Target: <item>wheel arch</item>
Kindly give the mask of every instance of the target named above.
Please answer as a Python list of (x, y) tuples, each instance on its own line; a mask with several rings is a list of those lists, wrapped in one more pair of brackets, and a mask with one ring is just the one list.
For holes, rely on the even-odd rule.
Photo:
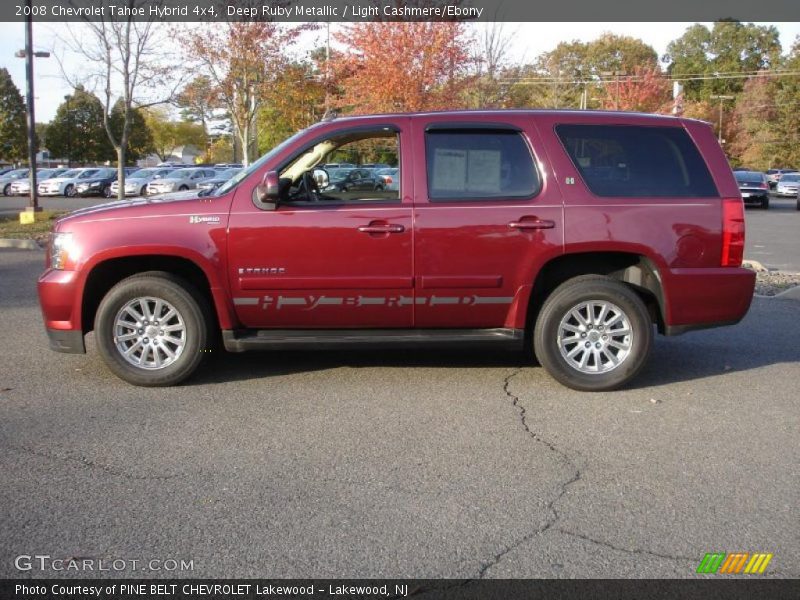
[(217, 321), (214, 325), (217, 329), (233, 327), (233, 312), (226, 299), (227, 295), (217, 282), (215, 277), (194, 260), (184, 256), (158, 253), (110, 257), (100, 260), (91, 266), (84, 282), (81, 300), (81, 322), (83, 333), (87, 333), (93, 329), (96, 312), (102, 299), (112, 287), (124, 279), (138, 273), (149, 271), (161, 271), (177, 275), (192, 284), (206, 299)]
[(652, 321), (656, 324), (660, 333), (664, 333), (666, 320), (666, 307), (662, 281), (657, 264), (650, 257), (636, 252), (616, 251), (590, 251), (563, 254), (551, 259), (542, 266), (534, 279), (529, 299), (525, 325), (527, 331), (531, 331), (546, 298), (562, 283), (577, 276), (593, 274), (609, 276), (626, 284), (636, 292), (646, 305)]

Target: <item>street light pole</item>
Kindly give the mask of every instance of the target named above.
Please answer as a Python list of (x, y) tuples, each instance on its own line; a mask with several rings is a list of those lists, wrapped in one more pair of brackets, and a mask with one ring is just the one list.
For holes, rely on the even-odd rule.
[(28, 150), (30, 193), (29, 209), (35, 212), (41, 210), (38, 204), (37, 190), (36, 163), (35, 125), (34, 104), (33, 73), (32, 24), (32, 12), (31, 8), (32, 0), (27, 0), (26, 4), (29, 10), (26, 25), (25, 35), (26, 85), (27, 122), (28, 134)]
[(721, 146), (724, 142), (722, 135), (723, 135), (723, 101), (728, 100), (735, 100), (734, 96), (728, 95), (713, 95), (709, 97), (713, 100), (719, 100), (719, 113), (718, 136), (718, 142)]
[(37, 212), (41, 210), (38, 204), (36, 173), (36, 150), (35, 129), (33, 67), (33, 57), (50, 57), (49, 52), (34, 52), (32, 38), (32, 0), (26, 0), (27, 11), (25, 34), (25, 49), (17, 52), (15, 56), (26, 60), (25, 68), (26, 72), (26, 106), (28, 149), (29, 175), (30, 188), (29, 205), (26, 211)]

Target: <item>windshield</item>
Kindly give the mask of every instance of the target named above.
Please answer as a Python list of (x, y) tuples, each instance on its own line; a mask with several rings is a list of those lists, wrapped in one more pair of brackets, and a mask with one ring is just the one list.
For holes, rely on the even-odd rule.
[(760, 183), (763, 181), (763, 177), (761, 173), (745, 172), (736, 172), (735, 176), (738, 182), (743, 183)]
[(82, 170), (78, 169), (72, 169), (74, 170), (69, 170), (61, 175), (61, 177), (66, 178), (74, 178), (79, 176)]
[(146, 169), (141, 169), (132, 174), (131, 178), (148, 178), (155, 175), (160, 170), (152, 168), (144, 168)]
[(252, 173), (259, 169), (268, 161), (273, 157), (281, 152), (303, 134), (307, 130), (301, 130), (285, 140), (267, 153), (221, 185), (213, 193), (214, 196), (218, 196), (223, 195), (235, 187)]
[(800, 180), (800, 174), (797, 174), (794, 173), (790, 174), (786, 174), (781, 177), (781, 182), (796, 182)]
[(20, 178), (28, 174), (28, 169), (20, 169), (13, 171), (10, 172), (5, 176), (11, 179)]
[(81, 174), (79, 174), (76, 178), (84, 179), (95, 175), (98, 171), (97, 169), (89, 169), (79, 173)]

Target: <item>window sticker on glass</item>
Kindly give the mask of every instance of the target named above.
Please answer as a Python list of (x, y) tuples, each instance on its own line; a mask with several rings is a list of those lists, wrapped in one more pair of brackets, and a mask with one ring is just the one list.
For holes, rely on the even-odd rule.
[(499, 193), (501, 185), (501, 152), (493, 150), (470, 150), (468, 158), (468, 168), (467, 172), (468, 180), (467, 188), (474, 192), (486, 192)]
[(433, 186), (435, 189), (452, 191), (463, 191), (466, 189), (467, 173), (467, 151), (463, 150), (440, 148), (436, 148), (434, 159), (435, 168), (433, 170), (434, 175)]

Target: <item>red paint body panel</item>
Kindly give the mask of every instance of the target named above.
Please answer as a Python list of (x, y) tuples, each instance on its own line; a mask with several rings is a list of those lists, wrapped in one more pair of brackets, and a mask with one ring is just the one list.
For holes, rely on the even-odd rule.
[[(738, 186), (708, 124), (695, 121), (637, 114), (563, 111), (486, 111), (377, 116), (332, 120), (309, 129), (261, 165), (226, 196), (175, 201), (136, 200), (78, 211), (59, 221), (55, 230), (74, 233), (77, 260), (67, 271), (46, 270), (39, 281), (39, 296), (47, 328), (88, 331), (92, 325), (80, 322), (85, 283), (92, 269), (110, 259), (138, 256), (172, 256), (193, 262), (206, 275), (221, 328), (439, 328), (524, 327), (536, 276), (548, 262), (563, 255), (588, 252), (626, 252), (648, 257), (663, 285), (663, 312), (667, 325), (699, 325), (738, 320), (748, 311), (755, 275), (739, 268), (720, 268), (722, 237), (721, 197), (738, 197)], [(553, 130), (560, 123), (618, 124), (685, 128), (699, 149), (719, 190), (719, 198), (601, 198), (590, 193)], [(279, 167), (316, 138), (348, 128), (390, 126), (400, 133), (400, 201), (394, 204), (303, 206), (279, 205), (276, 210), (263, 210), (253, 203), (253, 192), (266, 173)], [(427, 188), (425, 129), (429, 124), (445, 122), (506, 124), (518, 130), (530, 148), (543, 185), (531, 199), (499, 199), (488, 202), (430, 202)], [(535, 219), (551, 222), (547, 229), (520, 229), (508, 224)], [(396, 233), (370, 233), (358, 229), (376, 225), (399, 226)]]

